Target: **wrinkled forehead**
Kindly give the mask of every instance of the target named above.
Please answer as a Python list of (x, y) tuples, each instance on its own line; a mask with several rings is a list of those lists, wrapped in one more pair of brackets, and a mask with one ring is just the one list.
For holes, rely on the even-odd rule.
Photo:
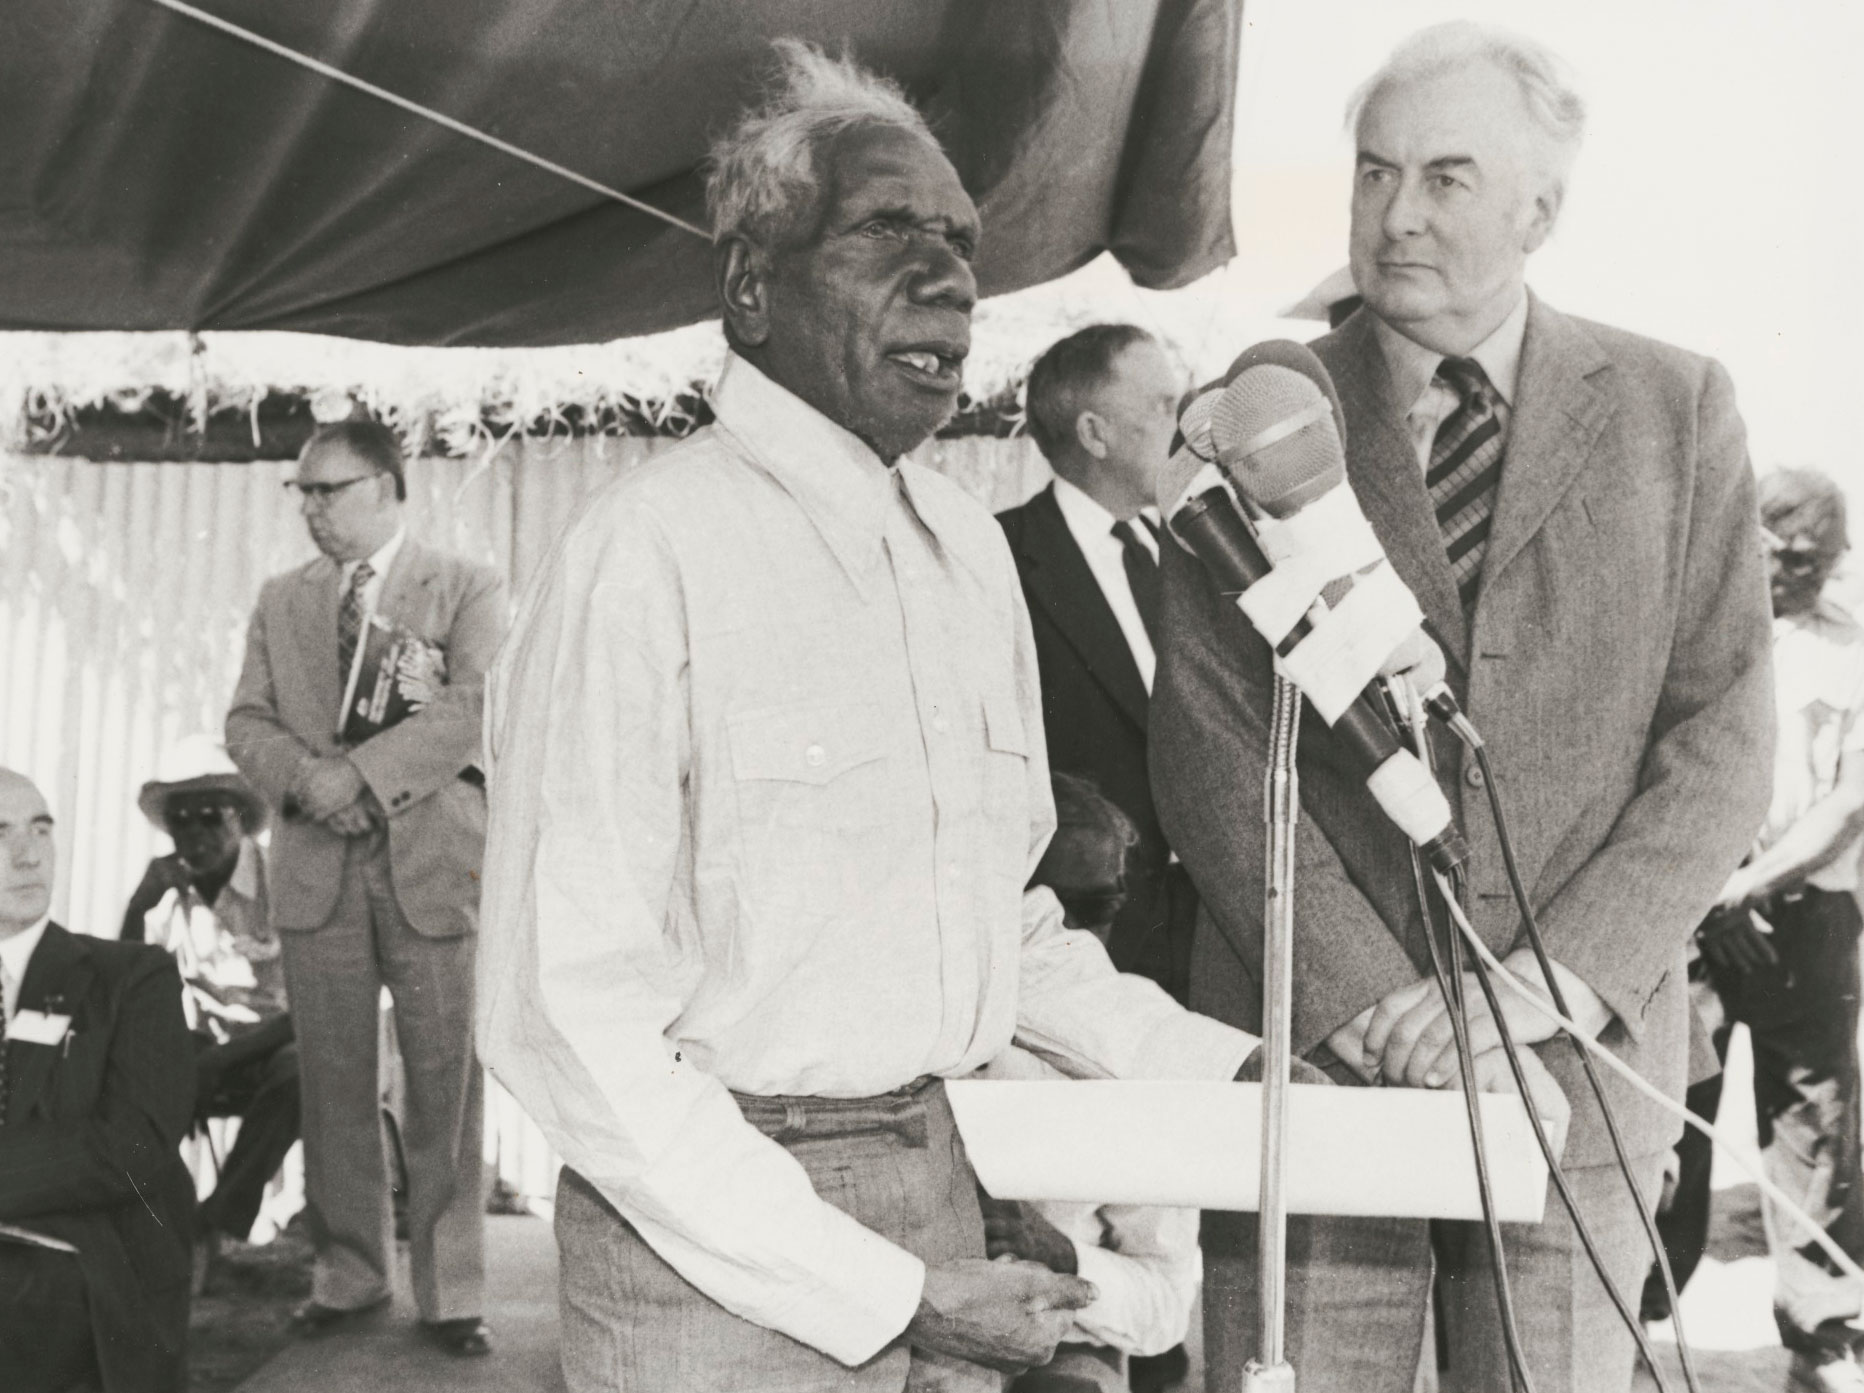
[(1526, 169), (1542, 137), (1515, 79), (1489, 62), (1477, 61), (1433, 72), (1387, 79), (1369, 95), (1357, 121), (1355, 135), (1359, 155), (1399, 165), (1420, 165), (1466, 159), (1491, 172)]
[(936, 223), (975, 238), (980, 227), (977, 211), (949, 159), (933, 142), (914, 132), (897, 127), (871, 124), (851, 128), (836, 135), (819, 153), (823, 198), (819, 231), (881, 213), (897, 213), (919, 223)]

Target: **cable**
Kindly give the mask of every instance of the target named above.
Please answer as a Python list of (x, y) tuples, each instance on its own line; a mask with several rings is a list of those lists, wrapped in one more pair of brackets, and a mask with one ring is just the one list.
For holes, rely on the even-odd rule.
[(682, 229), (710, 242), (711, 233), (677, 216), (548, 159), (312, 57), (179, 0), (151, 0), (154, 4), (240, 39), (274, 55), (402, 109), (466, 137)]
[[(1507, 878), (1530, 945), (1556, 1009), (1564, 1016), (1570, 1015), (1541, 934), (1521, 873), (1494, 771), (1482, 737), (1445, 688), (1432, 695), (1430, 705), (1477, 760), (1497, 834)], [(1700, 1393), (1700, 1387), (1680, 1312), (1680, 1304), (1666, 1250), (1649, 1204), (1637, 1186), (1621, 1131), (1589, 1052), (1579, 1041), (1579, 1034), (1568, 1034), (1606, 1126), (1616, 1160), (1654, 1256), (1670, 1306), (1682, 1370), (1690, 1393)], [(1625, 1309), (1624, 1298), (1601, 1268), (1600, 1276), (1615, 1304)], [(1499, 1029), (1504, 1028), (1492, 987), (1485, 985), (1485, 992)]]

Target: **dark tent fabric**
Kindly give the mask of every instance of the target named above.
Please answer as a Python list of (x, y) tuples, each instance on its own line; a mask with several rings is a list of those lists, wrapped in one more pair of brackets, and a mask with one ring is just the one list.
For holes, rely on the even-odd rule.
[[(694, 236), (144, 0), (6, 0), (0, 39), (0, 329), (291, 329), (411, 344), (533, 345), (600, 341), (687, 324), (712, 314), (710, 246)], [(700, 165), (708, 144), (755, 93), (774, 36), (794, 35), (839, 48), (898, 78), (928, 113), (984, 215), (979, 281), (986, 295), (1044, 282), (1110, 249), (1145, 287), (1181, 285), (1230, 257), (1230, 159), (1241, 0), (463, 0), (199, 0), (212, 13), (703, 225)]]

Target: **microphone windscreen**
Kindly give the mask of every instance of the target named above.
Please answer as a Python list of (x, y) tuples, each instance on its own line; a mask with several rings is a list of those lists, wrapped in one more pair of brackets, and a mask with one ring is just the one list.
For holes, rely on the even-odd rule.
[(1242, 371), (1224, 390), (1212, 413), (1211, 427), (1220, 463), (1246, 501), (1272, 517), (1286, 517), (1345, 481), (1345, 454), (1328, 402), (1319, 388), (1309, 377), (1283, 366), (1263, 364)]
[(1336, 385), (1326, 367), (1308, 346), (1292, 340), (1281, 339), (1264, 341), (1250, 347), (1237, 357), (1223, 376), (1220, 385), (1227, 386), (1243, 372), (1253, 367), (1271, 365), (1286, 368), (1308, 378), (1327, 398), (1333, 411), (1337, 433), (1344, 444), (1348, 438), (1343, 408)]
[(1222, 393), (1213, 388), (1196, 397), (1185, 409), (1180, 418), (1179, 430), (1184, 444), (1206, 461), (1216, 459), (1216, 449), (1212, 436), (1212, 417)]

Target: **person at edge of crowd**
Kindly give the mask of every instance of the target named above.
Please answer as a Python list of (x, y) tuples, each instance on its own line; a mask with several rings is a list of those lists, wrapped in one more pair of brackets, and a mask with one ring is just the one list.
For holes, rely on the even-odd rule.
[(1026, 396), (1028, 430), (1057, 476), (1049, 487), (998, 517), (1015, 558), (1035, 640), (1049, 767), (1087, 776), (1129, 817), (1140, 838), (1128, 870), (1128, 897), (1105, 943), (1116, 966), (1154, 979), (1180, 1002), (1186, 1001), (1196, 897), (1185, 869), (1172, 858), (1154, 808), (1146, 754), (1147, 711), (1155, 664), (1159, 538), (1153, 479), (1170, 446), (1182, 382), (1160, 345), (1142, 329), (1124, 323), (1084, 327), (1045, 350), (1030, 371)]
[(717, 145), (708, 186), (719, 297), (731, 352), (712, 398), (717, 422), (594, 495), (533, 582), (487, 687), (490, 795), (480, 1040), (487, 1063), (565, 1158), (556, 1202), (565, 1379), (571, 1391), (999, 1389), (1000, 1372), (1046, 1363), (1093, 1286), (1029, 1262), (989, 1262), (975, 1185), (943, 1088), (1021, 1040), (1084, 1070), (1124, 1077), (1230, 1079), (1256, 1054), (1256, 1037), (1182, 1009), (1151, 981), (1115, 973), (1093, 936), (1067, 931), (1052, 892), (1025, 887), (1054, 826), (1033, 647), (1012, 560), (990, 515), (952, 482), (906, 458), (956, 407), (974, 304), (978, 213), (920, 114), (891, 81), (784, 40), (770, 95)]
[[(1197, 1210), (1127, 1205), (1001, 1201), (981, 1195), (989, 1257), (1007, 1254), (1092, 1280), (1099, 1296), (1078, 1313), (1052, 1360), (1012, 1381), (1008, 1393), (1142, 1393), (1157, 1393), (1182, 1381), (1189, 1365), (1183, 1344), (1202, 1275)], [(1055, 771), (1051, 777), (1057, 828), (1029, 884), (1049, 887), (1061, 902), (1066, 927), (1090, 932), (1105, 943), (1129, 892), (1133, 854), (1142, 842), (1134, 822), (1087, 778)], [(1035, 1080), (1067, 1077), (1035, 1054), (1014, 1045), (977, 1073), (984, 1079)]]
[(28, 1393), (183, 1393), (187, 1386), (189, 1235), (195, 1189), (177, 1150), (191, 1118), (195, 1072), (176, 962), (158, 949), (73, 934), (49, 919), (57, 866), (52, 815), (39, 789), (23, 775), (0, 766), (0, 1094), (0, 1388)]
[[(483, 1074), (473, 1051), (474, 972), (485, 805), (480, 759), (484, 675), (508, 622), (505, 586), (491, 567), (423, 546), (404, 527), (405, 473), (400, 442), (383, 424), (353, 420), (318, 427), (300, 454), (293, 481), (318, 558), (265, 582), (250, 623), (245, 662), (225, 724), (230, 756), (275, 812), (268, 885), (300, 1052), (307, 1223), (315, 1248), (312, 1295), (293, 1315), (298, 1334), (316, 1335), (388, 1303), (395, 1226), (379, 1101), (380, 990), (389, 988), (408, 1095), (402, 1137), (407, 1172), (411, 1275), (422, 1331), (450, 1354), (477, 1357), (491, 1347), (483, 1316), (484, 1265)], [(418, 701), (401, 682), (378, 731), (353, 719), (346, 693), (384, 634), (410, 659), (419, 654)]]
[[(1752, 475), (1728, 377), (1713, 361), (1554, 310), (1526, 288), (1525, 262), (1554, 229), (1585, 109), (1540, 44), (1461, 21), (1409, 37), (1354, 97), (1350, 256), (1364, 308), (1313, 345), (1344, 403), (1348, 479), (1398, 575), (1416, 595), (1446, 656), (1451, 687), (1488, 743), (1529, 893), (1562, 994), (1581, 1028), (1673, 1099), (1714, 1066), (1705, 1038), (1691, 1037), (1683, 949), (1766, 811), (1772, 730), (1768, 624)], [(1318, 726), (1302, 744), (1293, 1013), (1295, 1049), (1345, 1084), (1454, 1088), (1459, 1076), (1448, 1010), (1432, 978), (1407, 845), (1349, 769), (1317, 753)], [(1192, 1005), (1248, 1028), (1259, 1012), (1262, 874), (1259, 843), (1236, 832), (1258, 820), (1273, 686), (1269, 651), (1187, 551), (1169, 546), (1162, 564), (1164, 636), (1152, 711), (1152, 773), (1163, 828), (1195, 879), (1205, 911), (1194, 950)], [(1511, 1384), (1481, 1225), (1396, 1219), (1296, 1217), (1290, 1224), (1289, 1357), (1304, 1387), (1408, 1391), (1418, 1364), (1435, 1268), (1450, 1389), (1491, 1391)], [(1505, 1227), (1505, 1249), (1527, 1369), (1542, 1393), (1623, 1393), (1633, 1376), (1634, 1346), (1555, 1196), (1541, 1224)], [(1527, 1068), (1571, 1107), (1564, 1167), (1616, 1288), (1634, 1298), (1652, 1254), (1574, 1051), (1532, 1004), (1502, 989), (1502, 1010)], [(1435, 764), (1471, 847), (1469, 909), (1475, 929), (1520, 979), (1541, 982), (1502, 863), (1480, 765), (1438, 728)], [(1235, 1386), (1256, 1330), (1254, 1219), (1212, 1214), (1204, 1220), (1206, 1345), (1213, 1387)], [(1640, 1195), (1653, 1202), (1680, 1123), (1609, 1072), (1604, 1075)], [(1478, 1071), (1505, 1070), (1496, 1024), (1471, 983), (1471, 1032)]]
[(192, 1291), (198, 1296), (224, 1237), (243, 1241), (251, 1231), (270, 1181), (299, 1135), (299, 1061), (285, 995), (279, 940), (270, 924), (262, 853), (255, 839), (267, 824), (265, 804), (219, 745), (201, 734), (178, 742), (139, 793), (138, 806), (147, 819), (174, 842), (172, 852), (151, 859), (125, 910), (120, 940), (152, 943), (173, 955), (182, 976), (184, 1013), (196, 1046), (196, 1116), (237, 1116), (238, 1134), (219, 1168), (215, 1189), (197, 1208)]
[[(1759, 481), (1759, 509), (1771, 574), (1776, 727), (1773, 798), (1753, 855), (1733, 873), (1698, 932), (1700, 967), (1722, 1016), (1712, 1037), (1722, 1058), (1735, 1022), (1749, 1026), (1758, 1132), (1768, 1176), (1801, 1203), (1845, 1253), (1864, 1260), (1864, 1177), (1860, 1176), (1859, 965), (1859, 856), (1864, 844), (1864, 627), (1824, 592), (1848, 545), (1845, 498), (1831, 478), (1811, 470), (1782, 468)], [(1798, 1386), (1824, 1393), (1864, 1390), (1857, 1349), (1864, 1336), (1851, 1326), (1864, 1295), (1853, 1280), (1838, 1273), (1808, 1233), (1764, 1201), (1765, 1233), (1775, 1267), (1774, 1314)], [(1679, 1287), (1699, 1261), (1708, 1228), (1711, 1147), (1692, 1129), (1679, 1144), (1678, 1184), (1663, 1223)], [(1695, 1110), (1713, 1121), (1720, 1103), (1720, 1076), (1692, 1090)], [(1645, 1310), (1667, 1316), (1658, 1282)]]

